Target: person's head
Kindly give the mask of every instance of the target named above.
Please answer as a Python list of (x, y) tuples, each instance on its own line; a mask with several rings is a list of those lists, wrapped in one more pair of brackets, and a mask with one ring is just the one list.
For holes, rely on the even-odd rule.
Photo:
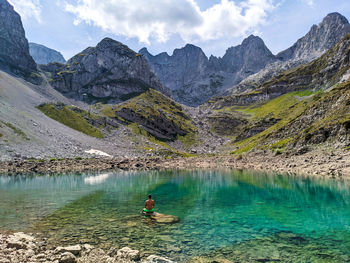
[(150, 195), (149, 193), (148, 198), (151, 199), (152, 197), (151, 193)]

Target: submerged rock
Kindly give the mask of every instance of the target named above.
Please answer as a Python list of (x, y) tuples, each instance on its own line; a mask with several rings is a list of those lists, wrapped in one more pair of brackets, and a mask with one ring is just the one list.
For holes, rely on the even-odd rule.
[(154, 255), (150, 255), (146, 260), (144, 263), (172, 263), (175, 261), (172, 261), (166, 258)]
[(178, 217), (176, 216), (163, 214), (157, 213), (156, 213), (150, 217), (150, 218), (158, 223), (171, 224), (176, 223), (180, 221)]

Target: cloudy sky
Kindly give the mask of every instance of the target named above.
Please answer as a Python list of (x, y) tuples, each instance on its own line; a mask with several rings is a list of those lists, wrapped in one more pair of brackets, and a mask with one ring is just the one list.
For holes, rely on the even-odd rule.
[(252, 34), (259, 35), (274, 54), (289, 47), (299, 38), (306, 34), (313, 24), (318, 24), (329, 12), (339, 12), (350, 20), (350, 0), (344, 0), (102, 0), (9, 0), (14, 6), (16, 11), (21, 15), (28, 41), (45, 45), (61, 52), (67, 59), (89, 46), (94, 46), (103, 38), (107, 36), (122, 42), (136, 51), (146, 46), (153, 55), (165, 51), (172, 55), (173, 49), (182, 47), (187, 43), (191, 43), (201, 47), (208, 57), (212, 54), (222, 56), (228, 47), (240, 44), (244, 38)]

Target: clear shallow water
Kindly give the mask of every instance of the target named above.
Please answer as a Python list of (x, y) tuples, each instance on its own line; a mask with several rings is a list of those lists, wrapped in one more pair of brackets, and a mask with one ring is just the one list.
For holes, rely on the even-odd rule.
[[(223, 258), (244, 261), (270, 262), (274, 261), (291, 262), (350, 262), (350, 182), (344, 182), (237, 171), (155, 171), (151, 172), (126, 172), (103, 174), (64, 175), (54, 176), (32, 176), (0, 177), (0, 228), (5, 229), (38, 232), (48, 237), (50, 245), (65, 244), (90, 243), (108, 249), (111, 245), (128, 246), (141, 250), (143, 255), (155, 254), (167, 256), (179, 261), (188, 261), (200, 256), (201, 263), (210, 258)], [(161, 213), (174, 215), (180, 218), (179, 223), (169, 225), (156, 223), (139, 215), (148, 193), (152, 194), (156, 202), (156, 210)]]

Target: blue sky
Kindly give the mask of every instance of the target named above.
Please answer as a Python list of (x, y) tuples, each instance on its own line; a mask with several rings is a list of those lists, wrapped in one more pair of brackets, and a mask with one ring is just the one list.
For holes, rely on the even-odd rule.
[(207, 56), (213, 55), (222, 56), (228, 47), (240, 44), (244, 38), (252, 34), (260, 36), (271, 51), (275, 54), (289, 47), (298, 39), (307, 33), (313, 24), (318, 24), (328, 13), (339, 12), (350, 20), (350, 0), (200, 0), (55, 0), (9, 0), (22, 17), (22, 21), (29, 41), (45, 45), (59, 51), (68, 59), (89, 46), (94, 46), (103, 38), (107, 36), (120, 41), (136, 51), (146, 46), (153, 55), (165, 51), (172, 55), (173, 49), (182, 47), (187, 43), (191, 43), (201, 47)]

